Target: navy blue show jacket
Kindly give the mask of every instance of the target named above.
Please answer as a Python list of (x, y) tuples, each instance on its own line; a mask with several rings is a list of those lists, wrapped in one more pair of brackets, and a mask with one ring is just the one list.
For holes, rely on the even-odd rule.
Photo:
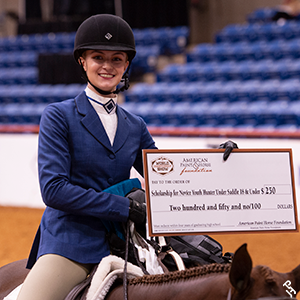
[(118, 124), (115, 139), (112, 146), (98, 115), (83, 92), (75, 98), (52, 104), (46, 107), (41, 119), (39, 136), (38, 163), (39, 179), (42, 198), (47, 207), (42, 217), (41, 223), (32, 248), (28, 264), (29, 269), (39, 256), (50, 253), (60, 255), (81, 263), (97, 263), (111, 252), (105, 238), (106, 233), (105, 228), (101, 220), (123, 222), (127, 220), (129, 211), (129, 200), (124, 197), (108, 193), (103, 191), (111, 186), (128, 179), (132, 165), (141, 174), (143, 174), (142, 149), (156, 149), (155, 144), (144, 122), (141, 118), (130, 113), (118, 105), (116, 109)]

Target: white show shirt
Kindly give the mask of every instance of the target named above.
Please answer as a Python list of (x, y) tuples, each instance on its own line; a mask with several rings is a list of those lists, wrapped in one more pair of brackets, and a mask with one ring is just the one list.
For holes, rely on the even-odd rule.
[(93, 107), (97, 113), (102, 123), (111, 143), (111, 145), (113, 145), (118, 123), (116, 111), (116, 105), (113, 109), (110, 113), (107, 112), (101, 104), (106, 104), (111, 98), (115, 103), (116, 104), (117, 102), (117, 95), (113, 98), (102, 97), (93, 91), (87, 86), (85, 90), (85, 92), (88, 98), (91, 98), (96, 101), (102, 103), (100, 104), (99, 104), (89, 99), (90, 102)]

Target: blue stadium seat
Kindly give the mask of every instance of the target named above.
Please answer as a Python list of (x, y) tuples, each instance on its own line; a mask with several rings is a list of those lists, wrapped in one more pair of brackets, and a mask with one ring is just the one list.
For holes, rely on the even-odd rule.
[(17, 84), (15, 85), (0, 85), (0, 104), (17, 103), (22, 103), (45, 104), (55, 102), (57, 102), (68, 99), (73, 98), (79, 94), (85, 87), (85, 85), (77, 84), (63, 85), (34, 85), (36, 84), (28, 85)]
[(179, 103), (174, 105), (177, 113), (180, 120), (180, 124), (184, 126), (199, 126), (204, 125), (204, 120), (202, 116), (205, 111), (207, 111), (208, 107), (209, 107), (208, 102), (200, 101), (202, 102), (193, 102), (195, 103), (185, 102)]
[(247, 15), (247, 21), (250, 23), (261, 23), (270, 22), (276, 11), (276, 8), (268, 7), (264, 7), (266, 8), (260, 8), (255, 10), (251, 13)]
[(33, 67), (29, 67), (27, 68), (4, 68), (0, 70), (0, 84), (12, 84), (10, 85), (19, 84), (37, 84), (38, 80), (38, 69)]
[(240, 41), (243, 35), (244, 35), (243, 26), (236, 24), (231, 24), (233, 25), (228, 25), (215, 35), (215, 39), (217, 43), (224, 42), (228, 42), (232, 43)]
[(54, 36), (48, 35), (48, 38), (54, 40), (55, 38), (56, 49), (61, 50), (66, 50), (72, 52), (74, 44), (76, 32), (67, 33), (63, 32), (61, 33), (55, 33)]
[(295, 58), (299, 58), (300, 56), (300, 50), (299, 52), (300, 44), (300, 39), (298, 38), (291, 40), (290, 41), (285, 43), (285, 57)]
[(272, 103), (272, 105), (276, 105), (275, 109), (276, 109), (275, 113), (277, 114), (278, 122), (277, 128), (278, 127), (282, 127), (280, 128), (294, 126), (298, 126), (300, 125), (299, 121), (299, 110), (298, 105), (299, 107), (299, 103), (298, 100), (296, 106), (295, 103), (297, 102), (293, 102), (294, 105), (289, 105), (292, 103), (288, 100), (283, 100), (281, 101), (277, 101), (277, 103)]
[[(224, 111), (220, 121), (220, 125), (222, 125), (222, 123), (226, 124), (228, 127), (229, 125), (235, 127), (244, 125), (244, 121), (246, 121), (241, 118), (241, 115), (243, 115), (243, 113), (248, 112), (248, 102), (246, 101), (236, 101), (238, 102), (234, 102), (228, 103), (228, 104), (225, 111)], [(249, 122), (248, 125), (249, 127)]]
[(262, 40), (266, 41), (270, 41), (280, 39), (288, 40), (300, 37), (299, 21), (289, 21), (281, 25), (277, 24), (276, 22), (272, 22), (263, 24), (246, 24), (242, 25), (238, 24), (229, 25), (224, 28), (216, 34), (215, 40), (217, 43), (230, 42), (232, 43), (244, 41), (248, 41), (252, 42)]
[(189, 30), (187, 26), (183, 26), (179, 27), (169, 27), (153, 28), (137, 29), (133, 29), (134, 34), (137, 47), (138, 46), (143, 46), (156, 45), (160, 47), (160, 54), (176, 54), (181, 53), (184, 51), (187, 44), (187, 40), (189, 35)]
[(162, 121), (157, 113), (156, 109), (157, 104), (151, 102), (147, 102), (147, 103), (138, 104), (138, 106), (135, 102), (135, 107), (133, 112), (138, 115), (142, 117), (147, 124), (148, 125), (162, 125)]
[(300, 125), (300, 100), (296, 101), (295, 101), (291, 103), (290, 102), (286, 110), (286, 114), (288, 115), (288, 113), (291, 115), (284, 117), (284, 121), (283, 122), (294, 125), (299, 127)]
[(136, 48), (136, 52), (137, 50), (136, 56), (132, 62), (132, 65), (131, 70), (135, 73), (142, 73), (155, 72), (156, 70), (157, 63), (159, 54), (160, 54), (160, 49), (158, 45), (154, 45), (150, 46), (137, 46)]
[(215, 102), (224, 100), (230, 102), (247, 100), (248, 101), (269, 100), (267, 101), (286, 100), (295, 101), (300, 99), (300, 83), (299, 79), (291, 79), (283, 80), (279, 79), (265, 80), (263, 81), (258, 79), (245, 81), (238, 80), (234, 81), (219, 81), (203, 82), (205, 81), (185, 83), (184, 82), (147, 84), (137, 84), (131, 89), (125, 93), (126, 101), (145, 102), (149, 101), (156, 102), (168, 101), (173, 102), (186, 101), (190, 102), (205, 101)]
[(280, 92), (280, 99), (286, 99), (290, 101), (295, 101), (300, 100), (300, 80), (297, 78), (293, 78), (295, 79), (283, 80), (281, 81), (278, 89)]
[(197, 45), (192, 49), (186, 53), (186, 58), (187, 62), (208, 62), (213, 61), (220, 62), (228, 60), (230, 61), (257, 60), (268, 59), (277, 60), (285, 58), (300, 58), (300, 53), (299, 49), (300, 45), (300, 37), (286, 41), (282, 39), (278, 40), (273, 40), (269, 42), (263, 41), (259, 41), (251, 43), (249, 42), (239, 42), (230, 44), (226, 43), (216, 44), (201, 44)]
[(255, 127), (261, 125), (261, 121), (260, 116), (261, 112), (267, 109), (268, 103), (268, 101), (264, 100), (259, 100), (261, 101), (256, 101), (249, 103), (247, 103), (246, 109), (244, 109), (237, 113), (237, 117), (239, 121), (239, 126), (248, 127)]
[(271, 126), (275, 127), (279, 125), (281, 125), (281, 118), (280, 120), (281, 114), (285, 112), (286, 106), (286, 101), (272, 101), (274, 102), (269, 101), (267, 106), (262, 110), (259, 113), (259, 125), (262, 126)]
[(258, 61), (251, 60), (247, 60), (239, 62), (234, 61), (216, 62), (207, 62), (203, 63), (195, 62), (187, 63), (182, 65), (178, 64), (171, 64), (157, 74), (157, 82), (183, 82), (206, 81), (218, 81), (241, 80), (260, 80), (283, 79), (281, 80), (296, 78), (300, 76), (300, 59), (284, 58), (286, 59), (276, 60), (266, 59)]
[(0, 62), (1, 66), (6, 67), (12, 68), (21, 67), (36, 67), (37, 65), (37, 60), (38, 56), (37, 52), (33, 51), (14, 51), (10, 52), (5, 52), (3, 53), (6, 59), (5, 61), (1, 59), (0, 58)]
[(0, 123), (5, 124), (39, 124), (40, 119), (43, 109), (44, 111), (45, 105), (41, 105), (29, 104), (25, 103), (27, 104), (0, 104)]

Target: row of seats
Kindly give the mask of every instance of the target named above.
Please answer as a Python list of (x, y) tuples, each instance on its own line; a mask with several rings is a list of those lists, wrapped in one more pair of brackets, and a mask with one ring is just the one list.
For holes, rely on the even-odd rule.
[(234, 61), (216, 62), (210, 62), (198, 63), (200, 62), (181, 64), (172, 64), (168, 66), (161, 71), (157, 73), (157, 82), (177, 82), (206, 81), (213, 81), (222, 80), (226, 81), (231, 80), (248, 80), (257, 79), (261, 80), (274, 79), (288, 79), (296, 77), (300, 77), (300, 59), (294, 59), (288, 58), (275, 61), (269, 59), (257, 61), (251, 60), (246, 60), (239, 62)]
[(46, 104), (32, 104), (28, 103), (20, 104), (15, 104), (9, 103), (11, 104), (0, 104), (0, 124), (39, 124), (40, 119), (42, 113), (45, 108)]
[[(37, 51), (13, 51), (9, 52), (2, 52), (0, 56), (0, 84), (26, 84), (37, 83), (38, 78), (36, 70), (36, 77), (33, 82), (30, 77), (27, 82), (18, 82), (18, 74), (15, 72), (16, 70), (11, 71), (11, 73), (15, 73), (17, 75), (15, 83), (10, 80), (1, 80), (1, 78), (5, 78), (8, 71), (3, 70), (2, 68), (29, 68), (38, 67), (38, 63), (39, 53), (44, 53), (44, 51), (39, 52)], [(160, 51), (159, 47), (156, 45), (151, 46), (137, 46), (137, 54), (132, 64), (132, 69), (141, 73), (152, 72), (156, 71), (157, 62)], [(64, 50), (59, 53), (66, 53), (72, 55), (72, 52), (66, 51), (68, 50)], [(31, 69), (29, 76), (31, 77), (33, 72)], [(23, 74), (19, 74), (19, 76), (23, 77)]]
[(282, 39), (287, 40), (296, 38), (300, 37), (300, 21), (290, 21), (280, 25), (275, 22), (266, 23), (262, 24), (253, 23), (243, 24), (235, 24), (229, 25), (225, 27), (215, 35), (215, 40), (217, 43), (222, 42), (233, 42), (248, 41), (252, 42), (260, 40), (271, 41), (277, 39)]
[[(127, 103), (121, 104), (124, 108), (144, 118), (148, 125), (163, 126), (215, 126), (254, 127), (266, 126), (279, 127), (295, 127), (300, 126), (300, 101), (296, 101), (291, 104), (284, 100), (280, 100), (271, 102), (267, 100), (262, 100), (253, 102), (244, 101), (232, 102), (223, 101), (216, 103), (212, 103), (208, 101), (203, 101), (195, 103), (186, 102), (176, 103), (167, 102), (159, 103)], [(47, 104), (34, 104), (30, 103), (16, 104), (8, 103), (10, 104), (0, 104), (0, 123), (11, 124), (24, 124), (28, 123), (33, 124), (39, 124), (41, 114)]]
[[(75, 38), (75, 33), (48, 33), (42, 34), (19, 35), (12, 37), (0, 38), (0, 52), (11, 51), (44, 51), (57, 52), (67, 50), (72, 51)], [(157, 45), (160, 49), (160, 54), (172, 54), (181, 53), (186, 47), (189, 34), (189, 29), (185, 25), (180, 27), (167, 27), (157, 28), (133, 29), (134, 34), (137, 46), (146, 46)]]
[(24, 67), (22, 68), (6, 68), (0, 69), (0, 85), (11, 85), (22, 84), (26, 85), (33, 84), (38, 84), (38, 68), (34, 67)]
[[(67, 85), (63, 84), (51, 85), (25, 85), (19, 84), (17, 85), (0, 85), (0, 104), (36, 104), (46, 104), (50, 103), (57, 102), (71, 98), (73, 98), (85, 89), (85, 85), (77, 84), (71, 84)], [(33, 108), (36, 106), (30, 106)]]
[(164, 55), (165, 54), (169, 55), (176, 54), (184, 52), (188, 42), (189, 32), (189, 28), (186, 26), (180, 26), (176, 27), (171, 27), (151, 28), (137, 29), (133, 29), (135, 40), (137, 46), (142, 46), (159, 45), (160, 49), (160, 54)]
[(132, 64), (131, 71), (132, 69), (135, 74), (142, 74), (146, 73), (155, 72), (157, 67), (158, 59), (161, 50), (159, 46), (157, 45), (151, 45), (149, 46), (136, 46), (136, 55), (132, 62)]
[(34, 51), (12, 51), (8, 52), (1, 52), (0, 59), (0, 68), (13, 68), (32, 67), (36, 67), (38, 62), (38, 52)]
[[(300, 38), (295, 38), (297, 30), (292, 33), (281, 34), (281, 39), (285, 39), (285, 43), (274, 41), (275, 36), (253, 44), (258, 49), (253, 55), (252, 40), (261, 40), (252, 36), (247, 42), (239, 43), (227, 42), (214, 45), (200, 45), (187, 55), (187, 61), (196, 61), (183, 66), (170, 66), (158, 75), (158, 80), (165, 81), (154, 84), (137, 84), (131, 87), (125, 94), (125, 100), (124, 107), (138, 115), (142, 116), (149, 125), (200, 126), (275, 126), (279, 127), (300, 125), (300, 79), (285, 79), (299, 76)], [(84, 85), (38, 85), (19, 81), (17, 85), (5, 85), (13, 82), (0, 81), (0, 123), (29, 123), (38, 124), (41, 112), (47, 103), (55, 102), (74, 97), (84, 89)], [(183, 50), (186, 44), (186, 31), (177, 35), (172, 30), (165, 30), (171, 32), (168, 38), (163, 31), (149, 29), (148, 31), (134, 30), (137, 44), (140, 48), (134, 62), (140, 64), (145, 63), (152, 66), (154, 72), (157, 56), (163, 53), (175, 53)], [(52, 40), (52, 46), (47, 47), (47, 51), (70, 51), (70, 41), (74, 36), (63, 44), (67, 47), (56, 48), (56, 34), (49, 34), (45, 39), (42, 47), (41, 35), (35, 36), (36, 41), (32, 41), (34, 46), (33, 51), (25, 47), (27, 36), (23, 36), (23, 48), (14, 48), (14, 43), (6, 44), (2, 53), (7, 53), (10, 46), (14, 51), (40, 53), (47, 43), (46, 38)], [(16, 56), (8, 60), (2, 59), (3, 66), (16, 75), (19, 71), (15, 68), (31, 66), (12, 65), (18, 60)], [(203, 51), (202, 58), (191, 58), (200, 47)], [(261, 59), (260, 63), (250, 63), (248, 59), (256, 60)], [(214, 62), (210, 62), (214, 56), (219, 58)], [(8, 80), (10, 76), (2, 76), (3, 80)], [(232, 59), (240, 62), (225, 62)], [(271, 59), (277, 59), (277, 63), (272, 63)], [(174, 43), (174, 49), (170, 51), (170, 47)], [(160, 44), (154, 44), (148, 41), (155, 41)], [(289, 59), (280, 60), (283, 56)], [(139, 33), (145, 37), (139, 38)], [(291, 28), (286, 25), (285, 30)], [(63, 33), (60, 38), (66, 37)], [(37, 61), (37, 55), (33, 60)], [(242, 76), (242, 80), (237, 76)]]
[[(291, 57), (296, 58), (300, 57), (300, 39), (295, 39), (285, 43), (280, 40), (269, 43), (264, 42), (252, 43), (225, 43), (213, 45), (209, 44), (202, 44), (196, 47), (192, 51), (187, 54), (187, 61), (209, 61), (214, 60), (218, 61), (231, 60), (256, 59), (271, 58), (278, 59), (282, 57)], [(297, 62), (294, 66), (288, 63), (289, 68), (292, 68), (291, 72), (285, 68), (282, 70), (275, 70), (276, 75), (272, 74), (277, 67), (282, 68), (282, 63), (274, 65), (264, 66), (266, 62), (262, 62), (263, 66), (261, 75), (255, 72), (260, 71), (262, 64), (255, 64), (249, 71), (248, 63), (239, 66), (233, 65), (221, 65), (216, 69), (212, 70), (209, 65), (204, 66), (205, 69), (204, 74), (199, 66), (192, 65), (181, 68), (176, 68), (173, 77), (170, 81), (177, 81), (182, 79), (175, 79), (178, 75), (178, 71), (186, 70), (183, 75), (187, 72), (188, 76), (185, 80), (190, 80), (195, 81), (202, 80), (237, 79), (241, 78), (252, 79), (258, 77), (264, 79), (278, 77), (285, 79), (298, 74), (297, 69), (294, 73), (294, 67), (298, 68)], [(3, 52), (0, 58), (0, 67), (10, 67), (8, 68), (35, 66), (37, 63), (37, 52), (31, 51), (18, 51), (14, 52)], [(154, 45), (149, 47), (137, 47), (137, 55), (133, 63), (133, 68), (138, 68), (145, 72), (154, 72), (159, 54), (159, 47)], [(9, 71), (1, 70), (0, 79), (0, 84), (32, 84), (37, 83), (37, 70), (31, 69), (21, 70), (13, 69)], [(171, 67), (157, 76), (159, 81), (167, 79), (160, 79), (167, 73), (175, 68)], [(233, 66), (237, 70), (232, 70)], [(242, 72), (242, 75), (236, 73)], [(253, 72), (256, 73), (253, 78)], [(223, 71), (225, 67), (225, 75)], [(231, 73), (228, 76), (227, 72)], [(221, 75), (219, 70), (221, 68)]]
[(226, 81), (218, 81), (181, 82), (168, 83), (162, 82), (154, 84), (140, 83), (135, 85), (125, 93), (125, 98), (126, 102), (142, 103), (150, 102), (154, 103), (169, 102), (200, 102), (204, 101), (211, 102), (229, 101), (227, 102), (242, 101), (247, 101), (251, 102), (261, 100), (275, 101), (280, 100), (295, 101), (300, 100), (300, 79), (294, 78), (296, 79), (280, 80), (254, 80), (242, 81), (238, 80)]
[[(74, 97), (84, 89), (86, 85), (76, 84), (71, 84), (45, 85), (38, 84), (38, 66), (39, 54), (44, 53), (65, 53), (72, 54), (73, 48), (75, 33), (49, 33), (47, 34), (21, 35), (15, 37), (1, 38), (0, 41), (0, 123), (5, 124), (38, 124), (43, 110), (50, 103), (57, 102)], [(133, 62), (131, 69), (132, 74), (150, 72), (155, 72), (158, 56), (162, 54), (171, 54), (182, 53), (186, 47), (189, 32), (187, 27), (179, 27), (177, 28), (167, 28), (134, 30), (136, 44), (137, 54)]]
[(280, 26), (275, 23), (262, 25), (256, 24), (227, 26), (216, 38), (217, 44), (200, 44), (187, 53), (187, 63), (182, 65), (176, 64), (168, 66), (157, 74), (157, 83), (151, 85), (143, 83), (136, 85), (126, 92), (125, 107), (130, 111), (143, 117), (149, 125), (160, 126), (220, 126), (262, 128), (270, 127), (275, 128), (294, 129), (300, 127), (300, 22), (287, 22), (285, 26)]
[(39, 34), (21, 35), (5, 37), (0, 39), (0, 52), (11, 51), (50, 51), (52, 52), (73, 49), (75, 36), (75, 33), (47, 33), (43, 34)]
[[(38, 84), (38, 72), (36, 68), (38, 64), (38, 58), (40, 53), (65, 53), (72, 54), (75, 36), (75, 33), (49, 33), (45, 34), (19, 35), (14, 37), (0, 38), (0, 84)], [(189, 32), (188, 28), (183, 26), (174, 28), (165, 27), (156, 29), (152, 28), (142, 29), (133, 29), (136, 40), (136, 45), (137, 54), (132, 64), (131, 71), (133, 75), (137, 76), (149, 72), (155, 72), (159, 55), (164, 53), (173, 54), (183, 52), (186, 46)], [(28, 68), (26, 69), (20, 69), (4, 70), (1, 68)]]
[(247, 15), (247, 19), (248, 23), (264, 23), (271, 22), (273, 17), (277, 11), (275, 7), (264, 7), (255, 10), (249, 14)]
[(189, 51), (187, 53), (187, 62), (191, 62), (196, 61), (200, 62), (213, 61), (220, 61), (231, 60), (238, 61), (250, 59), (254, 60), (267, 59), (271, 59), (275, 60), (285, 58), (290, 58), (295, 59), (300, 58), (300, 38), (285, 41), (280, 39), (269, 42), (264, 41), (254, 42), (223, 43), (213, 44), (199, 44), (195, 46)]
[(270, 126), (280, 128), (294, 128), (300, 125), (300, 101), (296, 101), (291, 104), (284, 100), (280, 100), (272, 102), (265, 100), (251, 102), (245, 101), (233, 102), (235, 103), (225, 101), (214, 103), (207, 101), (203, 101), (195, 103), (186, 102), (176, 103), (169, 102), (159, 103), (125, 103), (123, 106), (130, 111), (144, 118), (148, 125), (161, 126), (216, 126), (253, 127)]

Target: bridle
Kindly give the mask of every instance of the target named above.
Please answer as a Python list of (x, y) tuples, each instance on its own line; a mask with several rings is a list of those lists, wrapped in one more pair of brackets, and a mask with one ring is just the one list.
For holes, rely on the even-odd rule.
[(227, 298), (225, 299), (230, 300), (231, 300), (231, 287), (230, 286), (227, 296)]

